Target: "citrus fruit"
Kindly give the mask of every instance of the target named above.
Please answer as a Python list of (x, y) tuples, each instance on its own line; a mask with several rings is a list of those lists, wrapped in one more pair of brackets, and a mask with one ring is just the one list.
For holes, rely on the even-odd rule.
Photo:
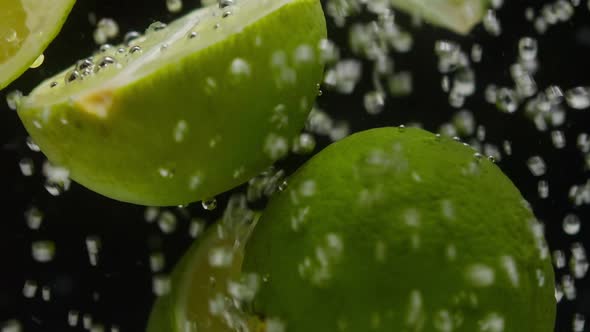
[(474, 26), (481, 22), (490, 5), (490, 0), (391, 0), (392, 5), (400, 9), (422, 18), (429, 23), (448, 29), (461, 34), (468, 34)]
[(319, 55), (319, 43), (326, 35), (325, 19), (319, 0), (246, 0), (237, 2), (224, 0), (220, 4), (195, 10), (167, 26), (158, 22), (153, 23), (143, 36), (129, 36), (126, 44), (113, 47), (103, 45), (100, 51), (42, 83), (18, 103), (18, 113), (28, 132), (51, 161), (69, 169), (72, 179), (101, 194), (122, 201), (145, 205), (179, 205), (205, 199), (238, 185), (265, 169), (288, 150), (288, 144), (301, 129), (317, 95), (323, 69)]
[(32, 65), (58, 33), (61, 28), (76, 0), (58, 0), (46, 1), (24, 0), (2, 0), (0, 4), (0, 91), (17, 78)]
[(258, 217), (256, 213), (243, 208), (240, 203), (245, 204), (245, 197), (241, 196), (242, 200), (233, 200), (238, 203), (231, 213), (225, 213), (224, 218), (209, 228), (188, 250), (174, 268), (171, 279), (171, 290), (168, 294), (158, 298), (152, 310), (148, 324), (147, 332), (177, 331), (188, 332), (213, 332), (230, 331), (256, 323), (245, 312), (234, 305), (234, 300), (243, 299), (253, 292), (259, 283), (258, 277), (253, 275), (240, 278), (240, 271), (243, 258), (243, 247)]
[(381, 128), (358, 133), (328, 147), (314, 157), (291, 177), (287, 188), (271, 199), (245, 248), (243, 272), (267, 276), (253, 302), (252, 312), (262, 318), (277, 317), (288, 332), (333, 331), (409, 331), (552, 332), (555, 314), (554, 277), (541, 227), (516, 188), (495, 164), (461, 143), (417, 129), (403, 128)]

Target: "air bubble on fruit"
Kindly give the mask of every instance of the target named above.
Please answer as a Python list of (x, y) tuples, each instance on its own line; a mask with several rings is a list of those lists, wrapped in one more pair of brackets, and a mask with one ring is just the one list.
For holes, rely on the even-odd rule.
[(112, 65), (117, 63), (117, 61), (114, 57), (108, 56), (104, 56), (100, 58), (96, 63), (95, 71), (98, 71), (106, 68)]
[(217, 206), (217, 202), (216, 198), (212, 197), (214, 198), (209, 198), (202, 201), (202, 206), (204, 210), (210, 211), (215, 210)]
[(156, 21), (149, 25), (149, 26), (146, 30), (146, 35), (152, 33), (160, 31), (166, 28), (168, 26), (164, 23), (159, 21)]
[(65, 76), (64, 81), (67, 85), (68, 84), (77, 80), (81, 79), (81, 77), (80, 73), (76, 70), (72, 70), (68, 72), (67, 72)]
[(218, 0), (218, 2), (219, 8), (223, 9), (224, 8), (235, 5), (236, 4), (236, 0)]
[(135, 31), (130, 31), (126, 33), (123, 39), (123, 43), (128, 46), (131, 46), (132, 42), (136, 40), (141, 37), (141, 34), (139, 32)]
[(138, 54), (142, 52), (142, 48), (140, 46), (136, 45), (129, 47), (129, 54)]
[(45, 58), (44, 54), (40, 54), (30, 66), (32, 69), (40, 67), (43, 63)]

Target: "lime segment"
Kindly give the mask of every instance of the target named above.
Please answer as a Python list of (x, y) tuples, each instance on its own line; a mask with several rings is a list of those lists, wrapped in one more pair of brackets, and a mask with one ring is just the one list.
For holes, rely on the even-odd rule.
[(76, 0), (58, 0), (46, 1), (24, 0), (5, 0), (0, 3), (0, 89), (3, 89), (32, 65), (58, 33), (74, 4)]

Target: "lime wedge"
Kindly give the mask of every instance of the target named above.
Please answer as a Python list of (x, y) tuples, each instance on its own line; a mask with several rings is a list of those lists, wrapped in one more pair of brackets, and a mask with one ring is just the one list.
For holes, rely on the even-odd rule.
[(177, 264), (174, 269), (171, 280), (171, 292), (157, 299), (151, 313), (148, 325), (147, 332), (197, 332), (217, 332), (241, 330), (248, 328), (253, 332), (258, 321), (246, 314), (244, 310), (235, 305), (240, 291), (247, 290), (247, 285), (254, 283), (253, 288), (259, 281), (256, 276), (252, 276), (255, 280), (240, 279), (240, 273), (245, 242), (255, 224), (258, 217), (254, 214), (249, 214), (245, 223), (237, 227), (228, 225), (221, 221), (208, 229), (201, 239), (196, 241)]
[(449, 29), (457, 33), (464, 34), (469, 33), (474, 26), (481, 22), (486, 12), (490, 6), (490, 0), (391, 0), (392, 5), (400, 9), (423, 18), (423, 19), (432, 24)]
[(319, 51), (319, 43), (326, 35), (325, 19), (319, 0), (243, 0), (227, 1), (194, 11), (168, 25), (157, 22), (152, 24), (144, 35), (115, 47), (102, 46), (100, 51), (42, 83), (18, 104), (19, 115), (31, 136), (51, 161), (69, 169), (72, 179), (101, 194), (118, 200), (145, 205), (178, 205), (208, 198), (239, 185), (266, 168), (286, 152), (293, 137), (300, 131), (317, 95), (323, 72)]
[(57, 0), (47, 1), (25, 0), (2, 0), (0, 4), (0, 90), (4, 88), (29, 68), (42, 53), (59, 32), (76, 0)]

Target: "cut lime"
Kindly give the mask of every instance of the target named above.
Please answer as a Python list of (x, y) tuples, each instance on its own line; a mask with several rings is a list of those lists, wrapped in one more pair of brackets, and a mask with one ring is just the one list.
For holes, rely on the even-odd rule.
[(392, 5), (422, 18), (429, 23), (446, 28), (458, 33), (463, 34), (469, 33), (474, 26), (481, 22), (486, 12), (490, 6), (490, 0), (391, 0)]
[(355, 134), (330, 146), (315, 156), (290, 178), (287, 189), (272, 198), (246, 246), (243, 272), (267, 276), (253, 303), (253, 312), (261, 318), (276, 317), (288, 332), (348, 331), (414, 331), (493, 332), (506, 331), (553, 332), (555, 313), (554, 277), (542, 228), (511, 181), (493, 163), (459, 142), (412, 128), (382, 128)]
[(257, 276), (252, 276), (240, 279), (240, 273), (243, 256), (243, 248), (257, 217), (253, 212), (241, 213), (239, 225), (230, 221), (226, 218), (213, 226), (198, 240), (190, 248), (175, 267), (171, 279), (171, 292), (157, 299), (149, 319), (147, 332), (209, 332), (242, 331), (249, 326), (254, 327), (257, 321), (248, 317), (240, 307), (235, 305), (240, 301), (251, 295), (260, 282)]
[(319, 43), (326, 35), (325, 20), (319, 0), (244, 0), (228, 1), (194, 11), (168, 25), (156, 22), (147, 29), (146, 34), (114, 48), (104, 44), (99, 52), (41, 84), (19, 103), (18, 110), (26, 129), (50, 160), (69, 169), (72, 179), (101, 194), (118, 200), (147, 205), (177, 205), (208, 198), (242, 183), (263, 170), (287, 151), (287, 145), (301, 129), (317, 94), (323, 70), (319, 55)]
[(29, 68), (42, 53), (59, 32), (76, 0), (55, 0), (47, 1), (25, 0), (2, 0), (0, 4), (0, 90), (4, 88)]

